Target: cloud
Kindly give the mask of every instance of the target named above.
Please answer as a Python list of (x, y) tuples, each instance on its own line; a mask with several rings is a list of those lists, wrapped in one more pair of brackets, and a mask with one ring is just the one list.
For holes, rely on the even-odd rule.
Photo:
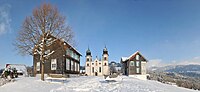
[(166, 62), (165, 64), (164, 61), (161, 59), (151, 59), (153, 60), (149, 60), (149, 62), (147, 64), (147, 68), (154, 67), (159, 67), (166, 66)]
[(196, 57), (195, 57), (189, 60), (185, 60), (181, 62), (177, 62), (178, 65), (186, 65), (191, 64), (200, 65), (200, 56)]
[(11, 30), (10, 23), (12, 21), (10, 17), (10, 11), (11, 5), (7, 4), (2, 4), (4, 5), (0, 5), (0, 35), (4, 33), (9, 32)]
[(196, 57), (186, 60), (175, 61), (175, 60), (172, 61), (167, 63), (161, 59), (155, 59), (149, 60), (149, 63), (148, 61), (147, 66), (148, 68), (155, 67), (161, 67), (171, 65), (188, 65), (192, 64), (196, 65), (200, 65), (200, 56)]

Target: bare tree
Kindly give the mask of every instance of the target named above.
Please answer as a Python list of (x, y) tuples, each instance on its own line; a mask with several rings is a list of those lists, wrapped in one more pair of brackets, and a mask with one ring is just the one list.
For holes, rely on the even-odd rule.
[[(48, 40), (48, 36), (51, 35), (57, 38), (58, 39), (63, 39), (67, 42), (72, 44), (72, 45), (74, 44), (73, 37), (74, 37), (73, 33), (71, 29), (65, 22), (65, 16), (61, 15), (56, 7), (49, 4), (45, 3), (40, 6), (35, 8), (33, 11), (31, 16), (27, 16), (24, 21), (20, 30), (15, 44), (14, 44), (19, 52), (24, 55), (29, 54), (29, 55), (33, 55), (33, 48), (37, 47), (38, 48), (37, 51), (40, 55), (41, 67), (41, 80), (44, 80), (44, 67), (45, 57), (46, 45), (47, 45), (46, 41)], [(48, 53), (52, 53), (54, 52), (50, 52)]]

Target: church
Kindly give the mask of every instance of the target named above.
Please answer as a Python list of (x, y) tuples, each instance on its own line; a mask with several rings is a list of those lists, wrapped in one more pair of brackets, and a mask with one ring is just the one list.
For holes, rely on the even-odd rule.
[(108, 51), (106, 47), (103, 49), (102, 59), (98, 59), (97, 56), (93, 61), (92, 58), (91, 52), (89, 48), (88, 49), (86, 52), (86, 60), (85, 71), (86, 75), (91, 76), (98, 76), (109, 75), (109, 67), (108, 58), (109, 54), (108, 56)]

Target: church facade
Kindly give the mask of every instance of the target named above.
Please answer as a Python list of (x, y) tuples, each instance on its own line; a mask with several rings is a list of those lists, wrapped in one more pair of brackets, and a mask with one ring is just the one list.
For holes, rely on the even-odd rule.
[(86, 60), (85, 71), (86, 75), (91, 76), (98, 76), (109, 75), (109, 65), (108, 61), (109, 62), (108, 58), (109, 54), (108, 56), (108, 51), (106, 47), (103, 49), (102, 60), (101, 58), (99, 59), (96, 57), (93, 61), (92, 58), (91, 52), (89, 48), (88, 49), (86, 52)]

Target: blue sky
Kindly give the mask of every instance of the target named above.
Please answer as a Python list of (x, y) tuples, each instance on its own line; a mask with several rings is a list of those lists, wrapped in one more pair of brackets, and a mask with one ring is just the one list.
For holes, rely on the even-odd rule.
[(35, 1), (20, 0), (16, 1), (12, 0), (1, 0), (0, 3), (0, 64), (1, 66), (7, 63), (20, 63), (32, 66), (32, 56), (23, 56), (19, 55), (12, 44), (14, 42), (18, 32), (26, 16), (31, 15), (33, 9), (38, 6), (44, 2), (48, 2), (52, 4), (57, 6), (61, 13), (67, 17), (67, 22), (72, 28), (75, 33), (75, 39), (77, 43), (77, 49), (82, 53), (81, 64), (83, 65), (85, 61), (85, 52), (89, 46), (93, 56), (94, 57), (98, 56), (99, 58), (102, 54), (102, 51), (106, 44), (109, 51), (109, 60), (118, 62), (122, 56), (129, 56), (135, 52), (135, 51), (139, 51), (150, 61), (158, 60), (160, 62), (166, 63), (187, 61), (191, 63), (193, 59), (199, 59), (195, 61), (200, 63), (200, 5), (199, 7), (200, 1), (198, 0), (94, 0), (55, 0), (49, 1), (33, 0)]

